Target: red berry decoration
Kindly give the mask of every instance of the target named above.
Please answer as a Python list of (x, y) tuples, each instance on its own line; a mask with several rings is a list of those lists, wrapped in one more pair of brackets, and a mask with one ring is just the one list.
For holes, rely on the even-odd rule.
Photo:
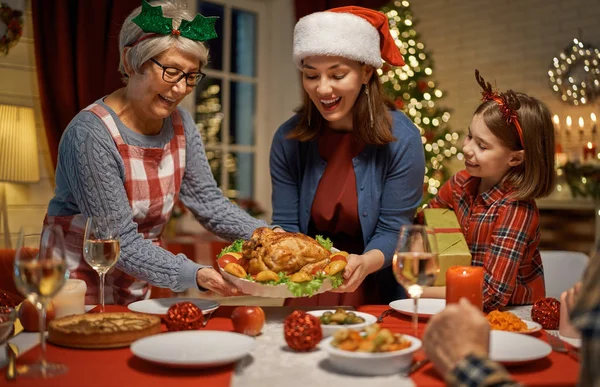
[(164, 319), (168, 330), (169, 331), (195, 330), (201, 327), (204, 320), (203, 314), (200, 308), (190, 302), (179, 302), (170, 307)]
[(560, 315), (560, 303), (557, 299), (553, 298), (543, 298), (538, 300), (534, 303), (532, 308), (531, 315), (532, 320), (542, 325), (543, 329), (549, 329), (553, 330), (558, 329), (559, 325)]
[(301, 311), (295, 311), (285, 318), (284, 325), (284, 336), (289, 347), (297, 351), (309, 351), (315, 348), (322, 338), (322, 332), (320, 320), (316, 317)]

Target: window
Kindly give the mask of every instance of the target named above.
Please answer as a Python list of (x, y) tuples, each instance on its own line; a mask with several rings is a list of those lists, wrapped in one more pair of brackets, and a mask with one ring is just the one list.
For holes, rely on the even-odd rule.
[(268, 173), (257, 167), (257, 143), (262, 142), (261, 135), (257, 129), (257, 123), (262, 121), (259, 100), (261, 89), (259, 61), (259, 19), (265, 17), (266, 8), (263, 2), (249, 0), (197, 1), (197, 9), (203, 16), (218, 16), (215, 26), (218, 38), (206, 42), (210, 50), (208, 65), (203, 70), (207, 77), (197, 86), (195, 100), (195, 120), (203, 140), (213, 176), (227, 197), (240, 200), (249, 199), (260, 200), (256, 196), (257, 183), (268, 177)]

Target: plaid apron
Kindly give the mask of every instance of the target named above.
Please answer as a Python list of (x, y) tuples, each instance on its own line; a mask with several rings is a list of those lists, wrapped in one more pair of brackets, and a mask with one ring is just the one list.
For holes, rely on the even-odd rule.
[[(132, 212), (133, 220), (138, 226), (138, 232), (158, 246), (162, 246), (161, 233), (170, 216), (179, 193), (185, 166), (185, 152), (186, 144), (184, 130), (181, 116), (177, 110), (172, 113), (171, 118), (174, 130), (173, 139), (162, 148), (142, 148), (125, 144), (111, 115), (105, 108), (97, 104), (93, 104), (84, 109), (98, 116), (112, 137), (124, 162), (126, 175), (124, 185)], [(70, 277), (84, 280), (87, 285), (86, 304), (95, 304), (99, 302), (99, 276), (83, 258), (83, 249), (86, 218), (81, 214), (68, 216), (46, 216), (44, 225), (56, 224), (62, 227), (65, 237), (66, 258)], [(125, 305), (149, 297), (150, 285), (146, 282), (135, 278), (113, 267), (106, 275), (105, 294), (105, 303)]]

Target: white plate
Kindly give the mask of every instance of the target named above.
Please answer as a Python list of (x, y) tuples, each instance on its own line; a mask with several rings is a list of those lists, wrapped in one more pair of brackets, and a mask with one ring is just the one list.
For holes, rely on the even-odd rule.
[(490, 335), (490, 359), (507, 365), (514, 364), (519, 364), (536, 360), (543, 358), (549, 355), (552, 350), (549, 344), (541, 340), (534, 337), (512, 332), (493, 330)]
[[(445, 307), (446, 303), (444, 299), (437, 299), (423, 298), (418, 300), (418, 318), (428, 318), (442, 311)], [(409, 298), (394, 301), (389, 304), (390, 307), (400, 313), (411, 316), (413, 315), (414, 305), (413, 299)]]
[(564, 336), (559, 333), (558, 334), (559, 338), (576, 348), (581, 348), (581, 339), (579, 338), (573, 338)]
[(541, 330), (542, 328), (541, 324), (539, 324), (539, 323), (527, 320), (521, 320), (527, 325), (527, 329), (529, 330), (522, 332), (518, 332), (516, 333), (528, 334), (532, 334)]
[[(323, 337), (327, 337), (332, 335), (336, 330), (343, 328), (347, 328), (356, 330), (360, 330), (363, 328), (376, 322), (377, 318), (371, 314), (355, 311), (345, 311), (348, 312), (353, 312), (356, 316), (361, 317), (365, 320), (365, 322), (356, 324), (332, 325), (321, 324), (322, 331), (323, 333)], [(330, 312), (335, 313), (335, 309), (329, 309), (327, 310), (319, 310), (307, 311), (307, 313), (319, 318), (326, 312)]]
[(176, 368), (202, 368), (218, 366), (234, 362), (242, 358), (251, 352), (255, 345), (255, 339), (242, 334), (231, 332), (207, 330), (191, 330), (189, 331), (168, 332), (140, 339), (131, 344), (131, 350), (136, 356), (153, 363)]
[(413, 353), (420, 349), (422, 344), (420, 340), (412, 336), (406, 335), (402, 335), (412, 343), (411, 347), (397, 351), (376, 353), (347, 351), (339, 349), (331, 345), (332, 337), (324, 339), (320, 342), (319, 347), (326, 351), (329, 355), (328, 359), (334, 368), (344, 373), (358, 375), (371, 375), (369, 376), (396, 374), (401, 371), (407, 369), (412, 363)]
[(190, 302), (199, 307), (205, 315), (214, 311), (219, 307), (219, 303), (215, 301), (195, 298), (160, 298), (158, 299), (151, 299), (134, 302), (128, 305), (128, 309), (134, 312), (159, 315), (165, 315), (170, 307), (176, 303), (181, 302)]

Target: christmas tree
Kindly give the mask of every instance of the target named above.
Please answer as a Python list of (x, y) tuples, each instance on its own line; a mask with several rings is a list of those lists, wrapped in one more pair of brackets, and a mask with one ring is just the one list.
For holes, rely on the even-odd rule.
[(453, 157), (463, 158), (458, 145), (459, 134), (452, 132), (448, 123), (451, 115), (449, 109), (439, 106), (436, 102), (444, 95), (432, 79), (433, 69), (433, 62), (426, 51), (423, 43), (419, 41), (419, 36), (415, 29), (415, 21), (408, 0), (396, 0), (381, 9), (389, 19), (390, 30), (405, 59), (406, 65), (402, 67), (393, 68), (386, 64), (378, 71), (384, 89), (395, 102), (397, 108), (404, 111), (407, 115), (420, 129), (425, 152), (426, 166), (423, 200), (424, 204), (435, 196), (441, 186), (451, 175), (447, 165)]

